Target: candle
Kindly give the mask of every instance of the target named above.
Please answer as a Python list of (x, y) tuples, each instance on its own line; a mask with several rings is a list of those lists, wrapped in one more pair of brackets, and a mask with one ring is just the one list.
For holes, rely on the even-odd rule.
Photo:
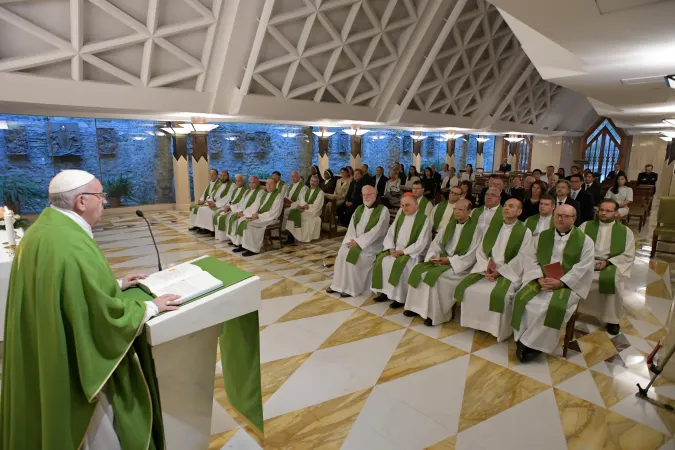
[(6, 230), (7, 238), (9, 245), (12, 246), (16, 245), (16, 243), (13, 219), (13, 212), (7, 208), (5, 208), (4, 217), (5, 226)]

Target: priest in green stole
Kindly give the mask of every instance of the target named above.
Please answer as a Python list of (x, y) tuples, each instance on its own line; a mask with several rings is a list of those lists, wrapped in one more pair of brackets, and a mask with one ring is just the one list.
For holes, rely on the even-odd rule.
[[(554, 214), (555, 228), (542, 232), (525, 253), (523, 284), (514, 299), (512, 325), (517, 346), (517, 357), (522, 363), (535, 359), (540, 352), (551, 354), (558, 346), (566, 323), (577, 308), (578, 302), (587, 297), (593, 278), (594, 256), (594, 242), (574, 225), (576, 218), (576, 209), (571, 205), (561, 205), (556, 208)], [(553, 263), (560, 263), (564, 274), (559, 280), (545, 276), (544, 267)]]
[(276, 182), (272, 177), (266, 180), (264, 193), (258, 199), (254, 204), (244, 210), (236, 225), (236, 232), (231, 236), (233, 243), (239, 247), (233, 250), (235, 252), (242, 252), (243, 256), (252, 256), (259, 253), (261, 248), (267, 226), (280, 219), (283, 208), (283, 197), (280, 192), (276, 189)]
[(190, 217), (191, 221), (190, 224), (199, 228), (200, 234), (208, 234), (214, 232), (214, 217), (224, 205), (228, 204), (231, 195), (234, 190), (233, 186), (234, 184), (230, 179), (228, 171), (222, 171), (219, 175), (219, 184), (217, 189), (210, 200), (209, 198), (204, 205), (198, 207), (194, 216), (191, 211)]
[(618, 334), (620, 327), (619, 322), (623, 313), (623, 303), (624, 283), (630, 278), (632, 266), (635, 258), (635, 245), (633, 232), (627, 227), (614, 219), (620, 206), (614, 200), (606, 199), (598, 204), (599, 214), (599, 219), (586, 222), (580, 227), (595, 243), (595, 270), (593, 274), (593, 282), (588, 295), (579, 307), (579, 311), (597, 318), (605, 322), (608, 333), (614, 335)]
[[(218, 171), (213, 168), (209, 170), (209, 182), (201, 196), (196, 203), (190, 204), (190, 224), (194, 220), (192, 216), (196, 216), (198, 210), (200, 206), (205, 205), (208, 201), (212, 201), (216, 192), (220, 186), (220, 181), (218, 177)], [(189, 228), (189, 231), (198, 231), (199, 227), (193, 226)]]
[(223, 226), (226, 232), (226, 238), (231, 241), (231, 245), (240, 247), (239, 238), (237, 235), (237, 225), (240, 219), (245, 216), (245, 211), (253, 208), (257, 208), (257, 204), (265, 191), (260, 185), (260, 179), (256, 176), (250, 176), (248, 180), (249, 189), (244, 194), (241, 200), (235, 205), (231, 205), (231, 211), (226, 217), (223, 222), (219, 223), (219, 229)]
[(3, 450), (31, 449), (54, 450), (97, 449), (164, 449), (165, 445), (156, 380), (144, 330), (144, 323), (159, 312), (178, 308), (173, 304), (179, 296), (165, 295), (148, 302), (124, 300), (120, 291), (138, 283), (145, 275), (135, 274), (116, 280), (103, 254), (93, 239), (92, 229), (100, 220), (106, 199), (101, 183), (91, 174), (78, 170), (64, 170), (54, 177), (49, 186), (50, 207), (45, 209), (25, 234), (17, 250), (12, 269), (7, 304), (3, 355), (0, 434)]
[(502, 208), (500, 204), (501, 198), (500, 190), (492, 187), (487, 189), (485, 196), (485, 203), (484, 205), (473, 210), (472, 217), (478, 220), (478, 226), (482, 233), (486, 233), (485, 232), (493, 220), (502, 221)]
[(455, 287), (468, 274), (476, 261), (476, 250), (481, 240), (481, 234), (477, 227), (477, 221), (471, 219), (472, 202), (461, 198), (454, 206), (453, 217), (448, 224), (439, 231), (426, 254), (425, 260), (414, 267), (408, 280), (409, 287), (405, 303), (404, 315), (410, 317), (419, 316), (425, 319), (424, 324), (428, 326), (438, 325), (452, 319), (452, 310), (455, 303), (454, 298)]
[(339, 294), (343, 297), (356, 297), (370, 290), (371, 284), (371, 276), (376, 257), (383, 249), (383, 242), (388, 229), (390, 217), (389, 211), (380, 201), (377, 196), (377, 191), (375, 187), (367, 185), (362, 188), (363, 205), (358, 206), (351, 218), (347, 231), (335, 261), (333, 282), (327, 290), (328, 294)]
[(434, 206), (430, 214), (430, 218), (432, 221), (432, 233), (437, 233), (446, 226), (453, 217), (453, 210), (458, 200), (460, 200), (462, 191), (458, 186), (456, 186), (447, 191), (442, 194), (447, 197), (445, 200)]
[(289, 232), (288, 243), (294, 243), (296, 240), (302, 242), (309, 242), (320, 237), (321, 229), (321, 214), (324, 204), (324, 194), (319, 185), (319, 175), (312, 175), (310, 179), (310, 188), (305, 190), (304, 195), (299, 198), (294, 207), (290, 209), (285, 228)]
[(403, 307), (406, 300), (408, 288), (408, 277), (416, 264), (422, 260), (431, 240), (431, 223), (422, 209), (418, 209), (418, 201), (413, 193), (406, 193), (403, 197), (401, 203), (402, 213), (398, 215), (390, 227), (383, 243), (384, 250), (377, 256), (373, 270), (371, 290), (379, 295), (373, 300), (377, 302), (392, 301), (391, 308), (398, 308)]
[(231, 218), (236, 216), (236, 213), (232, 211), (243, 201), (245, 195), (248, 191), (245, 185), (245, 179), (243, 174), (236, 174), (234, 184), (230, 190), (230, 194), (226, 195), (226, 200), (222, 202), (218, 199), (217, 203), (218, 209), (213, 218), (215, 237), (217, 241), (221, 241), (229, 239), (227, 233), (227, 226)]
[[(433, 206), (431, 203), (424, 195), (424, 186), (422, 182), (418, 180), (413, 183), (411, 192), (417, 201), (418, 209), (423, 211), (423, 212), (428, 218), (432, 212)], [(397, 217), (403, 213), (402, 207), (397, 211)]]
[(553, 219), (553, 212), (555, 203), (555, 199), (549, 194), (542, 194), (539, 201), (539, 214), (528, 217), (524, 224), (532, 233), (533, 237), (537, 237), (541, 232), (554, 227), (555, 222)]
[(477, 261), (469, 276), (460, 282), (454, 292), (456, 301), (461, 303), (461, 326), (484, 331), (496, 337), (498, 342), (506, 340), (512, 333), (511, 322), (514, 296), (521, 284), (525, 251), (532, 243), (532, 232), (516, 218), (522, 213), (522, 203), (516, 199), (508, 199), (503, 207), (503, 223), (493, 222), (488, 228), (477, 251)]

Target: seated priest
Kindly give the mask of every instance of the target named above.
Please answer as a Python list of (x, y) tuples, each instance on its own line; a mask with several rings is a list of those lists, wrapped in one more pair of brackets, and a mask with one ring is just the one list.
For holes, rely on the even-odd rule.
[(200, 234), (208, 234), (214, 232), (214, 218), (223, 206), (229, 203), (234, 183), (230, 180), (228, 171), (221, 171), (219, 177), (220, 185), (212, 198), (207, 200), (205, 204), (197, 207), (197, 214), (190, 214), (190, 224), (198, 228)]
[[(296, 208), (301, 198), (303, 198), (305, 193), (308, 188), (304, 184), (298, 171), (293, 171), (291, 175), (293, 183), (285, 193), (284, 202), (285, 209), (284, 210), (284, 216), (282, 220), (282, 229), (285, 229), (288, 216), (291, 210)], [(310, 177), (310, 183), (311, 181), (311, 175)]]
[(367, 185), (362, 188), (363, 205), (357, 207), (352, 217), (335, 262), (333, 282), (325, 292), (332, 293), (339, 293), (343, 297), (358, 296), (369, 290), (371, 283), (371, 273), (377, 254), (381, 252), (383, 247), (383, 241), (387, 232), (390, 218), (389, 210), (381, 203), (377, 196), (377, 191), (375, 187)]
[(319, 186), (319, 175), (312, 175), (310, 181), (310, 188), (305, 190), (304, 195), (299, 198), (295, 205), (288, 214), (285, 228), (289, 233), (287, 243), (292, 244), (297, 240), (301, 242), (309, 242), (320, 237), (321, 229), (321, 214), (324, 203), (324, 192)]
[(447, 225), (453, 216), (453, 211), (458, 200), (460, 200), (462, 192), (458, 185), (443, 193), (443, 195), (449, 195), (446, 199), (433, 207), (430, 217), (432, 221), (432, 232), (437, 233)]
[(487, 229), (493, 221), (500, 222), (503, 220), (502, 211), (502, 206), (500, 205), (501, 197), (499, 189), (491, 187), (487, 189), (487, 190), (484, 196), (485, 200), (485, 204), (473, 210), (472, 217), (478, 221), (478, 226), (480, 229), (481, 233), (485, 233)]
[(235, 177), (234, 185), (225, 199), (218, 200), (216, 203), (217, 209), (216, 213), (213, 218), (214, 234), (217, 241), (227, 240), (227, 231), (228, 217), (232, 212), (232, 208), (235, 208), (243, 199), (247, 192), (244, 175), (238, 173)]
[(240, 201), (235, 204), (230, 205), (230, 211), (223, 216), (219, 217), (218, 231), (224, 228), (224, 234), (216, 233), (216, 240), (230, 240), (232, 245), (235, 245), (236, 231), (237, 220), (244, 215), (244, 211), (253, 207), (259, 199), (264, 194), (264, 189), (260, 187), (260, 179), (256, 176), (250, 176), (248, 180), (249, 189), (244, 192)]
[(277, 185), (277, 188), (280, 192), (283, 198), (286, 194), (288, 190), (288, 186), (281, 178), (281, 174), (279, 171), (275, 171), (272, 173), (272, 177), (275, 181)]
[(455, 287), (469, 273), (471, 268), (476, 263), (476, 251), (481, 239), (476, 220), (471, 218), (472, 203), (465, 199), (460, 199), (454, 206), (453, 216), (446, 227), (442, 228), (435, 238), (426, 254), (425, 262), (415, 265), (408, 279), (409, 286), (405, 304), (404, 316), (412, 317), (418, 315), (425, 319), (424, 324), (428, 326), (438, 325), (452, 319), (453, 312)]
[(532, 232), (532, 236), (536, 237), (543, 231), (554, 227), (555, 222), (553, 219), (553, 213), (555, 200), (550, 194), (542, 194), (539, 201), (539, 214), (528, 217), (524, 225)]
[(413, 193), (406, 193), (403, 197), (401, 203), (402, 213), (398, 215), (389, 228), (383, 244), (384, 250), (378, 254), (373, 270), (371, 290), (379, 295), (373, 300), (377, 302), (392, 301), (391, 308), (399, 308), (404, 306), (406, 300), (408, 287), (408, 276), (416, 264), (421, 260), (429, 245), (431, 238), (431, 224), (422, 208), (418, 208), (418, 200)]
[(454, 292), (456, 301), (461, 304), (461, 326), (484, 331), (496, 337), (498, 342), (502, 342), (512, 334), (511, 322), (513, 307), (513, 298), (521, 283), (523, 273), (524, 251), (531, 245), (532, 233), (518, 218), (522, 211), (522, 203), (516, 199), (508, 199), (503, 207), (503, 224), (493, 220), (484, 235), (476, 253), (476, 262), (469, 275), (460, 282)]
[(587, 297), (592, 282), (594, 262), (594, 243), (584, 232), (574, 226), (576, 219), (576, 208), (572, 205), (563, 205), (557, 207), (554, 212), (555, 228), (542, 231), (525, 254), (523, 285), (515, 295), (512, 325), (517, 346), (516, 355), (521, 362), (531, 361), (541, 352), (550, 354), (556, 349), (565, 325), (576, 309), (579, 301)]
[(147, 389), (155, 375), (144, 329), (145, 322), (160, 312), (177, 309), (177, 295), (162, 295), (149, 302), (123, 295), (123, 291), (139, 283), (146, 275), (130, 274), (118, 281), (93, 237), (92, 229), (100, 220), (107, 199), (102, 184), (92, 174), (78, 170), (63, 170), (49, 184), (49, 207), (43, 211), (21, 240), (12, 269), (7, 301), (0, 410), (2, 417), (2, 448), (27, 450), (164, 448), (164, 434), (161, 419), (152, 414), (160, 409), (157, 389)]
[(258, 196), (258, 200), (241, 212), (237, 214), (238, 218), (236, 226), (236, 232), (230, 236), (233, 243), (239, 247), (232, 251), (242, 253), (243, 256), (252, 256), (258, 254), (262, 245), (266, 228), (271, 224), (278, 220), (283, 208), (283, 197), (276, 188), (276, 184), (274, 178), (270, 178), (266, 181), (264, 194)]
[(623, 302), (624, 282), (630, 278), (632, 265), (635, 258), (635, 246), (633, 232), (619, 221), (614, 220), (619, 207), (618, 203), (613, 200), (607, 199), (600, 202), (598, 206), (598, 219), (583, 223), (580, 228), (595, 242), (595, 264), (592, 283), (589, 294), (579, 305), (579, 311), (585, 314), (591, 315), (605, 322), (608, 334), (617, 335), (620, 328), (619, 322), (623, 312)]
[[(218, 171), (215, 169), (209, 169), (209, 182), (200, 198), (197, 202), (190, 205), (190, 212), (189, 223), (193, 224), (196, 219), (197, 212), (200, 206), (206, 205), (208, 201), (213, 201), (216, 192), (220, 185), (220, 181), (218, 177)], [(199, 231), (199, 227), (193, 225), (188, 231)]]

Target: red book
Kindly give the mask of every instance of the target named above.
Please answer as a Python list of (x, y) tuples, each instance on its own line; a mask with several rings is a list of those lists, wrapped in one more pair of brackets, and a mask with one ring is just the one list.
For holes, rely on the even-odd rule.
[(551, 278), (556, 280), (560, 280), (564, 276), (564, 272), (560, 262), (555, 262), (557, 263), (552, 263), (544, 266), (543, 270), (546, 277)]

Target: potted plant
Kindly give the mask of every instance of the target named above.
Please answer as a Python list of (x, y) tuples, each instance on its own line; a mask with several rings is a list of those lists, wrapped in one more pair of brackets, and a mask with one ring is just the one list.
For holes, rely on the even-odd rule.
[(0, 178), (0, 202), (4, 202), (6, 207), (18, 214), (23, 210), (32, 211), (39, 211), (45, 206), (47, 198), (46, 191), (36, 182), (25, 177), (19, 177), (10, 176)]
[(107, 194), (107, 199), (109, 207), (117, 207), (121, 206), (122, 197), (126, 200), (134, 200), (132, 183), (130, 179), (120, 175), (119, 177), (110, 179), (104, 182), (104, 190)]

